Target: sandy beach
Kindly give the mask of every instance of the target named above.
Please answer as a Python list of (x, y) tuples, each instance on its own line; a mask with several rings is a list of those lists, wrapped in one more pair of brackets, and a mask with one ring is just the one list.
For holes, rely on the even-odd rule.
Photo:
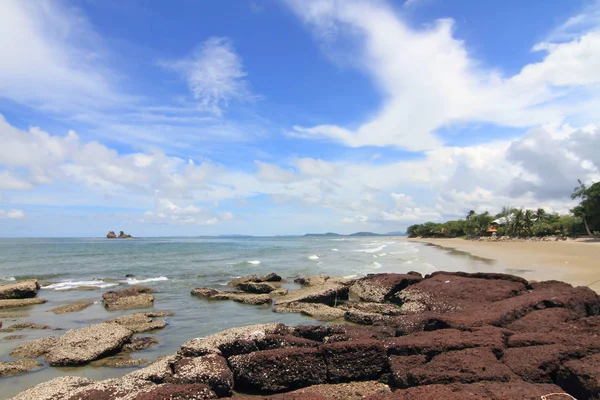
[(536, 242), (532, 241), (516, 242), (497, 242), (475, 241), (456, 238), (452, 239), (428, 239), (404, 239), (412, 241), (431, 244), (449, 250), (469, 253), (474, 256), (494, 260), (511, 273), (522, 276), (529, 280), (561, 280), (577, 286), (582, 285), (587, 286), (600, 293), (600, 242), (585, 239), (553, 242)]

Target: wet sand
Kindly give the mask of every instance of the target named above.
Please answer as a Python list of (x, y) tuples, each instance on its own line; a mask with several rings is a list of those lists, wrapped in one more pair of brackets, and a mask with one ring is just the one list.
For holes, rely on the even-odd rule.
[(510, 273), (522, 276), (529, 280), (561, 280), (577, 286), (585, 285), (600, 293), (600, 241), (586, 239), (552, 242), (536, 242), (532, 241), (516, 242), (496, 242), (476, 241), (460, 239), (402, 239), (439, 246), (444, 249), (468, 253), (474, 256), (494, 260)]

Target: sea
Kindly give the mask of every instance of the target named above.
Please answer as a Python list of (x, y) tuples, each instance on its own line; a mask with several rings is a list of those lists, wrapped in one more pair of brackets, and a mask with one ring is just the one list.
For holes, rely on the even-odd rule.
[[(518, 273), (503, 268), (494, 261), (455, 251), (393, 237), (212, 238), (170, 237), (121, 239), (78, 238), (0, 239), (0, 284), (25, 279), (38, 279), (44, 286), (37, 295), (49, 301), (44, 304), (12, 311), (27, 315), (13, 320), (7, 310), (0, 310), (0, 318), (5, 328), (16, 322), (29, 321), (50, 326), (61, 330), (27, 330), (10, 333), (0, 333), (0, 361), (11, 361), (10, 351), (22, 343), (46, 336), (63, 334), (65, 330), (82, 327), (122, 315), (148, 310), (106, 311), (100, 302), (102, 293), (135, 285), (148, 286), (156, 290), (154, 311), (174, 311), (174, 316), (164, 318), (169, 326), (153, 334), (159, 338), (159, 346), (133, 354), (134, 357), (151, 360), (176, 352), (180, 345), (193, 338), (206, 336), (228, 328), (250, 324), (279, 322), (290, 325), (320, 324), (313, 319), (293, 313), (273, 313), (270, 307), (246, 305), (228, 301), (209, 301), (191, 296), (191, 290), (200, 286), (226, 290), (228, 281), (245, 275), (277, 273), (289, 282), (283, 286), (292, 289), (300, 287), (292, 281), (296, 277), (317, 274), (352, 278), (374, 273), (415, 271), (426, 274), (439, 270), (475, 272), (484, 271)], [(72, 375), (100, 379), (122, 376), (137, 368), (102, 368), (89, 366), (68, 368), (45, 367), (40, 370), (17, 376), (0, 378), (0, 399), (6, 399), (36, 384), (59, 376)], [(48, 310), (76, 301), (89, 301), (95, 304), (83, 311), (56, 315)], [(83, 285), (98, 288), (91, 291), (68, 290)], [(5, 340), (6, 335), (27, 335), (23, 339)]]

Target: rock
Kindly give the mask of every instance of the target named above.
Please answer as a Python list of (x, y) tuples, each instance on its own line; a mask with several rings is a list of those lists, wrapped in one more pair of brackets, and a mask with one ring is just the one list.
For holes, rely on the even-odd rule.
[(207, 385), (199, 384), (173, 384), (168, 383), (159, 385), (152, 389), (133, 398), (133, 400), (193, 400), (216, 399), (217, 397), (214, 392), (211, 391)]
[(148, 336), (144, 337), (138, 337), (130, 339), (128, 343), (124, 344), (121, 350), (122, 353), (127, 353), (131, 352), (140, 351), (156, 346), (159, 342), (157, 337), (152, 336)]
[(316, 348), (320, 346), (321, 342), (316, 341), (302, 338), (291, 335), (286, 334), (280, 335), (272, 334), (268, 334), (261, 338), (255, 340), (255, 344), (259, 350), (271, 350), (280, 348), (295, 347), (309, 347)]
[(535, 383), (553, 383), (552, 376), (555, 376), (561, 366), (572, 357), (582, 357), (581, 352), (559, 345), (546, 345), (542, 346), (533, 346), (517, 348), (509, 348), (504, 351), (503, 361), (512, 371), (518, 375), (525, 381)]
[(340, 309), (317, 303), (290, 302), (275, 306), (273, 309), (274, 312), (295, 312), (310, 316), (321, 321), (331, 321), (342, 318), (344, 317), (345, 311)]
[(259, 283), (251, 282), (247, 282), (245, 283), (241, 283), (237, 286), (243, 291), (249, 293), (260, 294), (269, 293), (277, 289), (276, 287), (268, 283), (264, 282), (257, 282)]
[(130, 373), (122, 377), (121, 380), (129, 383), (133, 382), (133, 383), (141, 381), (156, 383), (163, 383), (168, 381), (173, 375), (173, 365), (180, 359), (180, 355), (172, 355), (160, 357), (150, 365), (142, 369)]
[(53, 346), (45, 355), (46, 361), (53, 366), (63, 366), (84, 364), (120, 350), (125, 343), (132, 337), (133, 333), (132, 331), (116, 324), (101, 323), (78, 329), (68, 331), (58, 339), (56, 346)]
[(395, 387), (400, 388), (406, 388), (410, 387), (409, 375), (411, 371), (426, 364), (428, 359), (425, 355), (397, 356), (393, 355), (389, 357), (389, 363), (392, 376), (392, 382)]
[(86, 378), (71, 376), (63, 376), (39, 384), (16, 395), (12, 400), (61, 400), (66, 399), (69, 394), (77, 390), (94, 383), (94, 381)]
[(149, 363), (149, 360), (145, 359), (139, 359), (133, 358), (127, 353), (123, 354), (119, 354), (112, 356), (107, 357), (97, 360), (91, 362), (91, 365), (95, 367), (121, 368), (132, 367), (141, 365)]
[(325, 283), (327, 284), (316, 286), (310, 286), (302, 289), (290, 291), (288, 294), (277, 299), (275, 304), (280, 305), (295, 302), (324, 303), (331, 306), (335, 306), (339, 300), (347, 300), (348, 296), (348, 287), (337, 283)]
[(289, 290), (285, 288), (279, 288), (269, 293), (269, 296), (272, 298), (276, 297), (281, 296), (287, 295), (289, 292)]
[(14, 283), (0, 285), (0, 300), (13, 299), (21, 299), (32, 298), (36, 296), (40, 287), (40, 286), (37, 280), (27, 280)]
[(145, 287), (134, 287), (136, 286), (127, 289), (116, 291), (111, 291), (107, 292), (102, 295), (104, 305), (107, 309), (112, 310), (139, 308), (148, 308), (153, 306), (154, 300), (154, 296), (150, 294), (155, 290)]
[[(391, 393), (390, 387), (380, 382), (372, 381), (367, 381), (363, 382), (355, 382), (335, 384), (323, 384), (315, 385), (300, 389), (290, 392), (263, 397), (263, 399), (274, 400), (360, 400), (369, 396), (377, 394), (387, 394)], [(241, 396), (238, 400), (255, 400), (256, 397), (246, 396)]]
[(258, 305), (271, 304), (272, 300), (268, 294), (254, 294), (237, 291), (222, 291), (209, 288), (197, 288), (192, 290), (191, 294), (195, 296), (212, 300), (231, 300), (245, 304)]
[(2, 338), (4, 340), (18, 340), (23, 339), (27, 337), (26, 335), (8, 335)]
[(376, 340), (361, 340), (357, 341), (330, 343), (323, 346), (323, 352), (326, 363), (328, 367), (328, 378), (329, 382), (334, 383), (347, 382), (355, 380), (373, 380), (379, 378), (383, 372), (389, 370), (388, 361), (385, 348), (381, 342)]
[(446, 383), (470, 383), (484, 381), (506, 382), (519, 379), (509, 368), (498, 360), (489, 348), (472, 348), (463, 350), (446, 352), (436, 356), (428, 363), (416, 366), (406, 373), (406, 381), (399, 382), (399, 386), (404, 388), (416, 386)]
[(33, 341), (24, 343), (19, 346), (10, 352), (10, 356), (17, 358), (29, 358), (31, 359), (40, 357), (47, 353), (49, 350), (58, 344), (58, 338), (51, 336), (49, 337), (41, 338)]
[(205, 356), (193, 358), (183, 358), (173, 365), (174, 376), (169, 380), (173, 383), (184, 384), (206, 384), (219, 397), (224, 397), (231, 396), (234, 383), (234, 378), (233, 374), (229, 368), (226, 359), (216, 354), (210, 354)]
[(596, 354), (577, 360), (572, 360), (565, 363), (559, 370), (556, 379), (557, 384), (570, 394), (580, 399), (600, 399), (600, 354)]
[(316, 286), (325, 284), (325, 282), (330, 278), (328, 275), (322, 274), (318, 274), (320, 275), (314, 275), (305, 277), (301, 277), (294, 279), (294, 282), (305, 286)]
[(327, 379), (327, 366), (320, 351), (312, 348), (282, 348), (284, 349), (267, 350), (233, 356), (229, 358), (229, 363), (234, 374), (236, 390), (247, 391), (260, 391), (269, 393), (300, 388), (312, 385), (325, 383)]
[(9, 376), (23, 374), (35, 369), (42, 367), (42, 363), (35, 360), (29, 359), (22, 359), (17, 361), (7, 362), (0, 362), (0, 376)]
[(222, 355), (228, 357), (233, 354), (239, 354), (258, 350), (255, 341), (262, 339), (267, 335), (272, 334), (284, 334), (289, 332), (289, 328), (282, 324), (273, 323), (267, 324), (252, 325), (234, 328), (222, 331), (218, 333), (201, 338), (195, 338), (183, 344), (179, 349), (178, 353), (185, 357), (195, 357), (210, 354)]
[(120, 239), (128, 238), (132, 238), (134, 237), (130, 235), (125, 233), (122, 231), (121, 230), (118, 236), (117, 236), (114, 231), (109, 231), (106, 236), (106, 238), (111, 239), (117, 238)]
[(536, 310), (530, 312), (521, 318), (506, 326), (508, 329), (519, 332), (542, 332), (546, 333), (555, 331), (557, 326), (564, 322), (573, 320), (578, 318), (577, 314), (565, 308), (550, 308), (546, 309)]
[(114, 231), (109, 231), (107, 235), (105, 236), (108, 238), (117, 238), (117, 237)]
[(48, 311), (55, 313), (53, 314), (61, 314), (81, 311), (94, 304), (91, 302), (76, 302), (78, 303), (74, 303), (58, 307)]
[(420, 276), (404, 274), (397, 274), (390, 273), (386, 274), (370, 274), (363, 278), (356, 280), (350, 287), (350, 298), (357, 298), (363, 301), (379, 303), (390, 301), (396, 293), (406, 288), (410, 285), (420, 282), (422, 279)]
[(25, 322), (21, 323), (17, 323), (5, 328), (0, 329), (0, 332), (12, 332), (26, 329), (37, 330), (44, 330), (51, 329), (51, 327), (50, 326), (37, 324), (30, 322)]
[(349, 322), (362, 325), (371, 325), (384, 319), (383, 315), (376, 313), (371, 313), (360, 311), (354, 310), (350, 310), (344, 313), (344, 319)]
[(251, 275), (235, 279), (229, 282), (227, 286), (239, 287), (240, 284), (250, 283), (250, 282), (254, 283), (267, 282), (282, 282), (282, 277), (274, 273), (271, 273), (265, 276), (255, 275)]
[(0, 300), (0, 309), (6, 309), (24, 307), (40, 304), (46, 303), (47, 300), (38, 298), (28, 298), (24, 299), (12, 299)]
[(151, 313), (135, 313), (135, 314), (123, 316), (112, 319), (105, 321), (105, 323), (113, 324), (117, 324), (126, 328), (130, 330), (134, 333), (139, 333), (162, 329), (167, 326), (166, 322), (161, 320), (157, 321), (153, 321), (153, 319), (147, 314), (154, 315)]
[(137, 276), (134, 274), (126, 274), (125, 277), (127, 278), (131, 278)]

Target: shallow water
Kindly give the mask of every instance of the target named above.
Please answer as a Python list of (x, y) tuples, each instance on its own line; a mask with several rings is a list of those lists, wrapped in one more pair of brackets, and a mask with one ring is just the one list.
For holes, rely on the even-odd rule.
[[(154, 359), (159, 356), (174, 353), (182, 343), (193, 338), (208, 335), (227, 328), (248, 324), (278, 322), (293, 325), (319, 323), (312, 319), (295, 314), (273, 313), (269, 307), (250, 306), (228, 301), (212, 302), (190, 296), (190, 291), (196, 287), (224, 288), (227, 282), (239, 276), (275, 272), (291, 281), (296, 276), (324, 273), (333, 276), (355, 277), (370, 273), (415, 271), (425, 274), (438, 270), (475, 272), (480, 271), (507, 272), (493, 261), (413, 242), (381, 238), (246, 238), (236, 239), (214, 238), (139, 238), (127, 240), (89, 239), (0, 239), (0, 284), (16, 279), (35, 278), (52, 285), (41, 290), (37, 296), (49, 300), (46, 304), (11, 311), (18, 313), (27, 313), (27, 317), (12, 320), (5, 317), (8, 312), (0, 310), (0, 319), (6, 328), (16, 321), (30, 321), (65, 329), (78, 328), (122, 315), (147, 310), (107, 311), (98, 303), (80, 312), (55, 315), (47, 310), (79, 300), (99, 302), (104, 291), (124, 288), (137, 283), (157, 289), (154, 309), (175, 311), (175, 315), (165, 319), (170, 325), (155, 334), (160, 340), (159, 346), (133, 354), (137, 358)], [(116, 369), (88, 367), (73, 368), (46, 368), (24, 375), (0, 378), (0, 399), (5, 399), (33, 385), (61, 375), (76, 375), (99, 379), (120, 376), (136, 368)], [(58, 335), (65, 331), (36, 331), (27, 330), (11, 333), (0, 333), (0, 361), (10, 361), (9, 352), (21, 343), (52, 334)], [(98, 286), (94, 291), (64, 291), (78, 285)], [(6, 341), (1, 338), (15, 334), (27, 335), (26, 339)], [(134, 278), (126, 278), (125, 274), (135, 274)], [(286, 287), (295, 288), (292, 283)]]

